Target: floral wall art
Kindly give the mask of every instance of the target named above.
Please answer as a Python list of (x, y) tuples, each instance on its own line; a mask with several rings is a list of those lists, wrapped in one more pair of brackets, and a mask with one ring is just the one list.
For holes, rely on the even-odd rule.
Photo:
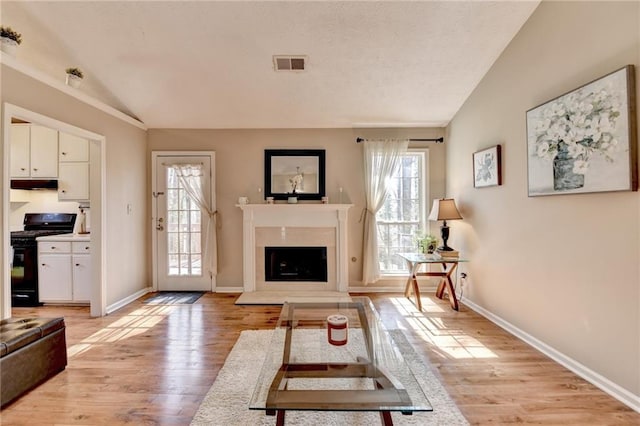
[(528, 167), (528, 195), (532, 196), (611, 191), (637, 190), (637, 171), (634, 70), (631, 64), (601, 78), (532, 109), (527, 112)]
[(475, 188), (502, 185), (501, 158), (501, 145), (497, 145), (474, 153), (473, 156), (473, 163), (474, 185)]

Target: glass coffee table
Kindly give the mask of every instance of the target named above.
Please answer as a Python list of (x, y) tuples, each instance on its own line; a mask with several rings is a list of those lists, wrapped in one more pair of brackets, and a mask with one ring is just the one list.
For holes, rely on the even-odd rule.
[(391, 412), (396, 411), (407, 415), (419, 411), (432, 411), (432, 407), (392, 339), (385, 329), (371, 301), (365, 297), (354, 297), (352, 302), (328, 303), (285, 303), (282, 310), (250, 403), (250, 409), (265, 410), (267, 415), (276, 415), (276, 425), (284, 425), (286, 410), (333, 411), (370, 411), (379, 412), (384, 425), (392, 425)]

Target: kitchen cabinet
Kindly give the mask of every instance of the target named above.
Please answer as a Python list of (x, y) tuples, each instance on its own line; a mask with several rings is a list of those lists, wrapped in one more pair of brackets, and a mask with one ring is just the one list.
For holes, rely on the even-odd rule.
[(58, 158), (60, 162), (89, 162), (89, 142), (87, 139), (83, 138), (63, 132), (59, 132), (59, 156)]
[(89, 162), (76, 162), (66, 163), (59, 163), (58, 196), (58, 201), (85, 201), (89, 200)]
[(38, 237), (38, 282), (40, 303), (88, 303), (91, 298), (91, 267), (90, 244), (88, 238), (78, 237), (71, 234), (60, 236)]
[(90, 245), (88, 241), (86, 242), (72, 242), (72, 271), (73, 293), (73, 300), (78, 301), (89, 302), (91, 299), (91, 266)]
[(26, 178), (30, 177), (30, 129), (29, 125), (15, 124), (10, 125), (10, 173), (12, 178)]
[(59, 201), (89, 201), (89, 140), (62, 132), (59, 132), (59, 166), (58, 197)]
[(58, 175), (58, 131), (42, 126), (30, 124), (12, 124), (10, 131), (10, 144), (11, 148), (10, 167), (11, 178), (56, 178)]

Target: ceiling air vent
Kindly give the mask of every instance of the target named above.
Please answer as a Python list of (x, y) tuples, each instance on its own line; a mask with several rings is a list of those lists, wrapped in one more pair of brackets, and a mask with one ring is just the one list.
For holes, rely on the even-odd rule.
[(304, 71), (306, 63), (306, 56), (300, 55), (293, 56), (291, 55), (274, 55), (273, 58), (275, 71)]

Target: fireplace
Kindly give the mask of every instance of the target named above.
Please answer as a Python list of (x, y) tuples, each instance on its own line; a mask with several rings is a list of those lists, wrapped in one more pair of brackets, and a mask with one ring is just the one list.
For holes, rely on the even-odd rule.
[[(245, 294), (253, 292), (264, 293), (269, 292), (280, 293), (305, 292), (347, 292), (349, 283), (348, 273), (347, 214), (350, 204), (301, 204), (252, 204), (238, 205), (243, 211), (243, 274), (244, 278), (243, 289)], [(299, 276), (294, 280), (287, 280), (289, 270), (275, 278), (268, 279), (267, 264), (270, 260), (266, 254), (267, 248), (291, 249), (295, 251), (302, 247), (323, 248), (327, 252), (320, 255), (326, 260), (326, 275), (323, 280), (301, 280)]]
[(327, 265), (327, 247), (265, 247), (265, 281), (295, 281), (328, 282)]

